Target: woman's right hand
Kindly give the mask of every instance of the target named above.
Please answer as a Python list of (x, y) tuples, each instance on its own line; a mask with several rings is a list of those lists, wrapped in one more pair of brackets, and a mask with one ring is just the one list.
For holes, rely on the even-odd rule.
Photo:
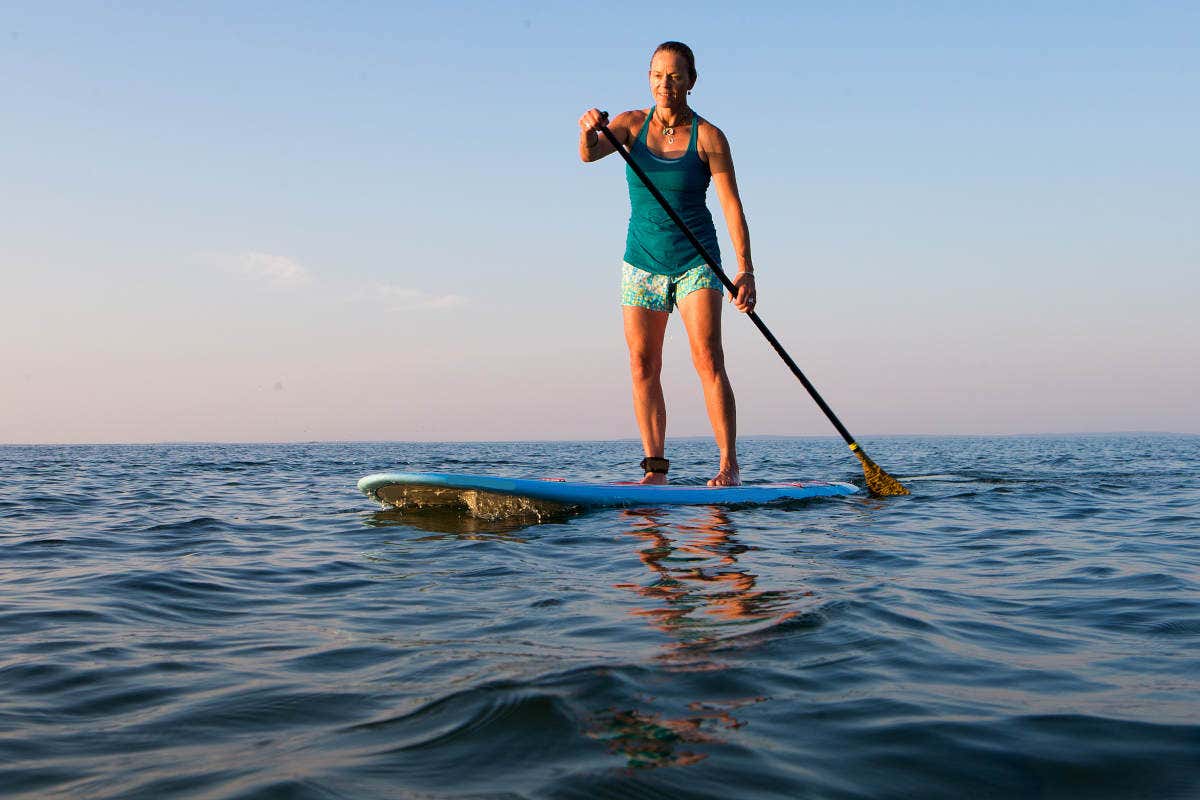
[(596, 108), (592, 108), (584, 112), (579, 121), (580, 128), (582, 134), (598, 131), (599, 127), (607, 121), (607, 114)]
[(584, 112), (579, 121), (580, 129), (580, 158), (585, 163), (594, 161), (607, 155), (614, 151), (610, 143), (599, 135), (598, 129), (607, 123), (608, 119), (607, 113), (594, 108)]

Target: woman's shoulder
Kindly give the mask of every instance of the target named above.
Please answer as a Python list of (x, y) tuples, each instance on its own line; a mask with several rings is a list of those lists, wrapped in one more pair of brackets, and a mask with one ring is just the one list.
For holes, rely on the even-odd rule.
[(612, 119), (611, 125), (634, 129), (635, 131), (640, 128), (647, 118), (650, 113), (645, 109), (632, 109), (620, 113)]
[(708, 119), (703, 117), (697, 116), (699, 123), (697, 134), (698, 144), (702, 147), (710, 149), (721, 147), (723, 150), (727, 145), (727, 140), (723, 131), (714, 124)]
[(609, 127), (627, 147), (631, 147), (633, 142), (637, 137), (649, 115), (646, 109), (632, 109), (618, 114), (609, 121)]
[(729, 158), (730, 146), (724, 133), (707, 119), (698, 117), (700, 122), (697, 132), (697, 153), (700, 159), (716, 173), (714, 163), (722, 163)]
[(639, 108), (637, 109), (633, 109), (623, 112), (619, 116), (639, 121), (643, 121), (648, 117), (650, 113), (648, 109)]

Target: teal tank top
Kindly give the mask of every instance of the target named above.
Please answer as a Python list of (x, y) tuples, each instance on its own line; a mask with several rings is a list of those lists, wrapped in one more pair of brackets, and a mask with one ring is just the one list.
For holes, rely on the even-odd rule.
[[(655, 121), (649, 116), (630, 149), (631, 157), (644, 171), (697, 238), (720, 264), (720, 256), (714, 223), (706, 203), (706, 192), (711, 179), (710, 171), (696, 151), (700, 118), (694, 117), (688, 148), (682, 157), (671, 159), (662, 158), (651, 152), (646, 144), (647, 129)], [(628, 164), (626, 170), (631, 209), (624, 260), (630, 265), (654, 274), (677, 276), (705, 262)]]

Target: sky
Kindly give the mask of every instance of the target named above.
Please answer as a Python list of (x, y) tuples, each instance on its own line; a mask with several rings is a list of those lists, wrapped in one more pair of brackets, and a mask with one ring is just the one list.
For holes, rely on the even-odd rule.
[[(694, 47), (699, 75), (691, 106), (728, 134), (750, 228), (762, 317), (855, 436), (1163, 431), (1200, 433), (1200, 4), (1184, 2), (557, 3), (240, 2), (17, 2), (0, 5), (0, 443), (228, 441), (617, 439), (636, 436), (619, 305), (619, 274), (629, 202), (618, 156), (584, 166), (577, 158), (578, 117), (590, 106), (615, 111), (648, 106), (647, 61), (658, 42), (678, 38)], [(724, 344), (743, 434), (810, 435), (834, 431), (751, 323), (727, 306)], [(669, 325), (664, 378), (671, 436), (710, 433), (680, 320)], [(715, 197), (709, 192), (723, 252), (732, 252)]]

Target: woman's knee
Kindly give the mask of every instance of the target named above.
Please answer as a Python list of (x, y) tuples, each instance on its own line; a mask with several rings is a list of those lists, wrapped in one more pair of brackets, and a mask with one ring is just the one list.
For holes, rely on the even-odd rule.
[(630, 353), (630, 369), (632, 378), (636, 382), (648, 382), (657, 381), (661, 375), (662, 361), (661, 354), (643, 353)]
[(697, 347), (692, 347), (692, 359), (697, 372), (702, 379), (715, 379), (725, 374), (725, 366), (723, 352), (720, 344), (705, 343)]

